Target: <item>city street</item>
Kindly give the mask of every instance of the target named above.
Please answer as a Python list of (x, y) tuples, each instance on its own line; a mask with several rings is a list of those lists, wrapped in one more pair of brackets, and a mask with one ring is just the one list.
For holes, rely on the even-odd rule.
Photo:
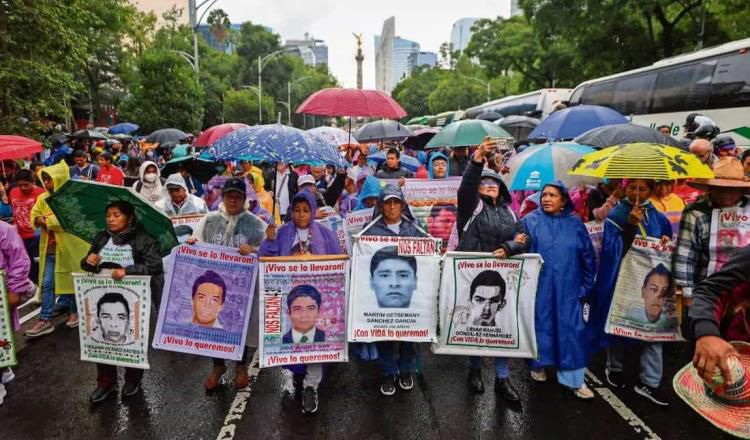
[[(302, 439), (322, 438), (333, 439), (574, 439), (582, 438), (641, 439), (729, 438), (692, 413), (671, 391), (671, 378), (688, 357), (688, 344), (671, 345), (665, 352), (665, 386), (669, 386), (672, 406), (664, 409), (649, 403), (628, 389), (613, 392), (601, 382), (604, 376), (601, 358), (594, 361), (586, 382), (597, 394), (592, 401), (580, 401), (551, 380), (543, 384), (531, 383), (524, 361), (511, 361), (512, 376), (522, 396), (522, 405), (514, 408), (497, 399), (492, 390), (490, 361), (484, 363), (485, 394), (472, 395), (465, 386), (466, 362), (458, 357), (432, 355), (426, 346), (421, 347), (422, 374), (412, 392), (399, 392), (391, 398), (380, 395), (376, 365), (357, 362), (330, 366), (321, 392), (321, 410), (317, 416), (306, 416), (282, 409), (279, 369), (258, 371), (257, 365), (250, 365), (250, 376), (256, 378), (246, 390), (235, 392), (231, 383), (233, 368), (225, 376), (226, 384), (213, 393), (205, 394), (201, 383), (212, 365), (208, 359), (156, 350), (150, 350), (151, 368), (144, 377), (143, 392), (124, 402), (115, 394), (98, 406), (91, 406), (87, 399), (95, 383), (95, 366), (79, 361), (78, 331), (66, 329), (59, 320), (55, 333), (35, 341), (27, 341), (20, 335), (19, 365), (15, 370), (17, 377), (8, 387), (8, 395), (0, 411), (0, 436), (3, 440), (72, 438), (83, 439), (230, 439), (235, 438)], [(634, 357), (630, 355), (630, 371), (635, 371)]]

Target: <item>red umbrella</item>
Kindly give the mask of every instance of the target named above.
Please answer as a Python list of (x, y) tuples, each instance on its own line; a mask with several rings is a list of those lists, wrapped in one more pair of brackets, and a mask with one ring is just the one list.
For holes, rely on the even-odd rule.
[(241, 123), (225, 123), (208, 128), (194, 141), (193, 145), (199, 147), (208, 147), (224, 136), (240, 128), (248, 128), (248, 125)]
[(368, 117), (397, 119), (408, 115), (401, 106), (390, 96), (380, 91), (339, 88), (326, 88), (311, 95), (299, 106), (296, 112), (316, 115), (333, 116)]
[(35, 140), (20, 136), (10, 135), (0, 135), (0, 160), (12, 160), (25, 158), (34, 154), (41, 152), (43, 148), (41, 143)]

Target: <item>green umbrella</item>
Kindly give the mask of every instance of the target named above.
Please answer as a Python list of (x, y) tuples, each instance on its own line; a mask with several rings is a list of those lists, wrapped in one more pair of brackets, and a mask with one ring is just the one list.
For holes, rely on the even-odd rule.
[(149, 234), (159, 241), (162, 256), (168, 255), (173, 247), (177, 246), (178, 242), (170, 218), (155, 208), (145, 199), (131, 188), (80, 180), (69, 180), (47, 200), (50, 207), (65, 230), (90, 243), (98, 232), (106, 230), (105, 209), (108, 204), (118, 200), (128, 202), (135, 208), (137, 220)]
[(485, 137), (498, 138), (512, 138), (512, 136), (504, 129), (488, 121), (480, 120), (464, 120), (452, 123), (446, 126), (437, 134), (436, 134), (424, 148), (453, 147), (461, 147), (478, 145), (482, 143)]

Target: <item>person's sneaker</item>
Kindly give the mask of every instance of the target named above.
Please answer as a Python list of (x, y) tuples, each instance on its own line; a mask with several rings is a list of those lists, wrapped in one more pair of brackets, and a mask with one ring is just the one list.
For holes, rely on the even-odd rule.
[(392, 396), (395, 394), (396, 390), (394, 376), (383, 376), (381, 383), (380, 390), (381, 394), (388, 396)]
[(138, 392), (141, 388), (141, 384), (140, 382), (136, 383), (125, 382), (125, 383), (121, 391), (122, 398), (123, 397), (129, 397), (133, 396), (138, 393)]
[(296, 401), (294, 392), (288, 390), (284, 390), (282, 396), (282, 406), (286, 411), (291, 412), (296, 411)]
[(513, 402), (517, 402), (521, 400), (517, 392), (513, 386), (509, 378), (499, 378), (495, 377), (495, 392), (499, 393), (506, 401)]
[(480, 394), (484, 392), (484, 385), (482, 380), (481, 369), (469, 368), (468, 381), (469, 389), (474, 392)]
[(217, 388), (219, 384), (222, 377), (226, 371), (226, 365), (215, 365), (213, 368), (211, 373), (207, 377), (204, 382), (204, 386), (206, 391), (211, 391)]
[(107, 388), (103, 388), (97, 387), (92, 393), (89, 398), (90, 403), (98, 403), (104, 401), (111, 393), (115, 389), (114, 385)]
[(538, 382), (547, 382), (547, 378), (546, 371), (543, 369), (539, 370), (532, 370), (530, 374), (533, 381)]
[(2, 376), (0, 382), (2, 384), (6, 384), (12, 382), (15, 378), (16, 377), (13, 371), (9, 366), (5, 371), (2, 372)]
[(4, 385), (0, 383), (0, 405), (1, 407), (4, 401), (4, 397), (7, 395), (7, 392)]
[(580, 399), (591, 399), (595, 397), (595, 395), (592, 390), (589, 389), (585, 383), (581, 386), (581, 387), (575, 390), (574, 391), (574, 395)]
[(607, 367), (605, 370), (605, 375), (606, 381), (611, 387), (616, 388), (625, 388), (625, 384), (622, 372), (616, 372), (609, 370)]
[(668, 406), (669, 403), (666, 397), (659, 388), (650, 387), (644, 384), (639, 381), (634, 387), (634, 391), (638, 394), (648, 399), (654, 403), (661, 406)]
[(246, 388), (249, 384), (248, 365), (237, 364), (236, 367), (234, 382), (235, 388), (238, 390)]
[(411, 373), (402, 373), (404, 374), (399, 374), (398, 379), (398, 384), (401, 389), (405, 391), (411, 390), (414, 386), (414, 382), (413, 377)]
[(29, 338), (34, 338), (49, 334), (54, 332), (55, 328), (51, 321), (45, 320), (39, 320), (32, 328), (24, 332), (24, 335)]
[(318, 390), (315, 388), (309, 386), (304, 388), (302, 398), (302, 403), (301, 410), (303, 414), (313, 414), (317, 413), (319, 406)]
[(79, 318), (78, 314), (70, 314), (65, 324), (67, 328), (72, 329), (77, 328), (79, 325)]

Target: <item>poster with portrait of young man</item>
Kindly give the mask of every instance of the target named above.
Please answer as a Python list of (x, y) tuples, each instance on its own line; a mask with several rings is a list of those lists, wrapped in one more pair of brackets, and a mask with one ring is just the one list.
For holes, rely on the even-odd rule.
[(112, 276), (74, 273), (74, 286), (80, 322), (79, 329), (81, 360), (105, 364), (136, 368), (148, 369), (148, 343), (150, 320), (151, 299), (150, 276), (126, 276), (119, 280), (114, 280)]
[(258, 261), (256, 255), (241, 255), (236, 248), (198, 243), (194, 245), (183, 244), (173, 249), (166, 266), (165, 286), (153, 341), (154, 348), (217, 358), (236, 360), (242, 359), (255, 289)]
[(434, 352), (440, 354), (470, 355), (523, 358), (535, 358), (537, 353), (534, 321), (535, 315), (535, 301), (539, 275), (542, 263), (541, 257), (536, 254), (525, 254), (505, 259), (498, 259), (487, 253), (449, 252), (444, 256), (439, 302), (441, 332), (437, 343), (433, 347)]
[(11, 310), (8, 299), (8, 294), (6, 286), (6, 277), (5, 272), (0, 270), (0, 368), (16, 365), (17, 360), (16, 355), (16, 347), (13, 322), (11, 315)]
[(350, 287), (349, 342), (397, 341), (432, 342), (436, 341), (437, 311), (437, 296), (440, 273), (440, 241), (433, 238), (412, 238), (392, 236), (359, 236), (353, 246), (353, 267)]

